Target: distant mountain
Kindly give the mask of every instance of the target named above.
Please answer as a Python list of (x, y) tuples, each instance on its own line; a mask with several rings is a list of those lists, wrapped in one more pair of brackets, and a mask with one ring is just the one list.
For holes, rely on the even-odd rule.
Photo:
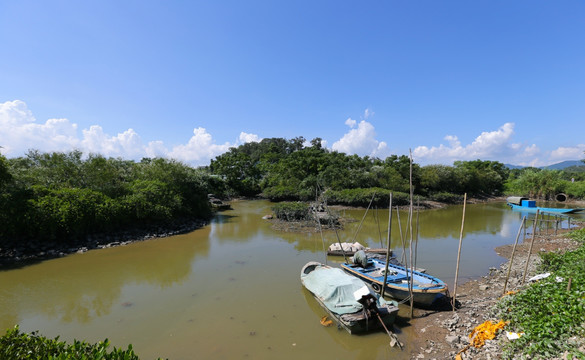
[[(565, 161), (555, 164), (551, 164), (553, 165), (539, 167), (540, 169), (557, 170), (562, 170), (569, 167), (576, 166), (578, 167), (585, 166), (584, 162), (580, 160), (573, 160), (571, 161)], [(521, 169), (525, 167), (526, 166), (522, 166), (506, 164), (504, 165), (510, 169)]]
[(560, 170), (573, 166), (584, 166), (585, 164), (584, 162), (578, 160), (574, 160), (572, 161), (566, 161), (548, 166), (542, 167), (541, 168), (545, 169), (556, 170)]

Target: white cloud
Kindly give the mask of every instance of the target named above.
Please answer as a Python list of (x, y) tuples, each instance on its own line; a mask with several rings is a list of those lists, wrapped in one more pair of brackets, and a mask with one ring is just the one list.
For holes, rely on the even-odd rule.
[(551, 160), (556, 160), (560, 161), (569, 160), (580, 160), (585, 158), (585, 144), (580, 144), (573, 147), (560, 147), (552, 151), (550, 157)]
[(77, 124), (71, 123), (66, 119), (49, 119), (44, 124), (38, 123), (24, 101), (17, 100), (0, 103), (0, 150), (3, 155), (13, 157), (22, 156), (30, 149), (34, 149), (44, 152), (65, 152), (77, 149), (83, 151), (86, 155), (90, 153), (98, 153), (108, 157), (121, 157), (127, 159), (139, 160), (143, 157), (162, 157), (173, 158), (195, 166), (208, 165), (211, 159), (229, 150), (229, 148), (244, 143), (261, 141), (260, 137), (255, 134), (241, 132), (238, 140), (233, 143), (216, 144), (211, 134), (207, 132), (205, 128), (200, 127), (193, 129), (193, 135), (186, 144), (176, 145), (170, 151), (162, 141), (157, 140), (151, 141), (145, 146), (140, 136), (132, 128), (113, 136), (106, 134), (100, 125), (92, 125), (87, 129), (83, 129), (80, 137), (77, 130)]
[(497, 130), (490, 132), (483, 132), (470, 144), (466, 146), (462, 146), (457, 136), (449, 135), (444, 138), (449, 144), (448, 146), (441, 144), (437, 147), (418, 146), (413, 151), (413, 156), (420, 161), (429, 162), (450, 163), (456, 160), (469, 160), (482, 159), (486, 160), (510, 156), (519, 149), (519, 145), (511, 142), (511, 139), (514, 133), (514, 123), (506, 123)]
[(68, 119), (49, 119), (43, 124), (37, 123), (32, 113), (27, 107), (25, 103), (19, 100), (0, 103), (0, 144), (3, 148), (3, 153), (7, 155), (16, 154), (22, 154), (32, 148), (45, 151), (69, 151), (79, 146), (79, 140), (77, 136), (77, 125), (69, 123)]
[(370, 117), (374, 115), (374, 112), (369, 109), (365, 109), (363, 117), (364, 119), (368, 119)]
[(354, 128), (355, 127), (357, 123), (356, 120), (354, 120), (350, 118), (348, 118), (345, 122), (345, 124), (351, 128)]
[(198, 165), (207, 165), (211, 159), (229, 150), (229, 148), (235, 146), (227, 142), (223, 144), (215, 144), (211, 135), (202, 127), (198, 127), (193, 130), (193, 135), (189, 140), (187, 144), (175, 146), (167, 155), (172, 158), (183, 161), (187, 163)]
[(81, 142), (83, 151), (94, 153), (98, 153), (108, 157), (117, 157), (132, 158), (143, 157), (146, 152), (140, 137), (133, 129), (129, 129), (122, 133), (120, 133), (115, 136), (110, 136), (104, 133), (102, 127), (97, 125), (92, 125), (89, 130), (82, 130), (83, 135), (83, 139)]
[(243, 132), (241, 132), (239, 138), (240, 143), (242, 143), (259, 142), (262, 140), (258, 135), (254, 134), (250, 134)]
[[(332, 150), (350, 154), (356, 154), (360, 156), (371, 156), (385, 158), (389, 153), (387, 143), (376, 140), (376, 135), (373, 125), (365, 120), (361, 120), (358, 124), (356, 120), (349, 118), (344, 123), (352, 129), (340, 139), (332, 144)], [(366, 110), (365, 115), (371, 115), (370, 111)]]

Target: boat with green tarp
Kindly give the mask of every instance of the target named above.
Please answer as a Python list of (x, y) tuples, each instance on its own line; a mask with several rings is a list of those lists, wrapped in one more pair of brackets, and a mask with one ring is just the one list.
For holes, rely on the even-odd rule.
[(308, 262), (301, 270), (301, 282), (306, 289), (311, 292), (317, 301), (337, 323), (351, 334), (360, 333), (376, 330), (382, 327), (387, 328), (393, 324), (399, 309), (396, 302), (385, 300), (371, 290), (362, 280), (347, 274), (343, 270), (316, 262)]

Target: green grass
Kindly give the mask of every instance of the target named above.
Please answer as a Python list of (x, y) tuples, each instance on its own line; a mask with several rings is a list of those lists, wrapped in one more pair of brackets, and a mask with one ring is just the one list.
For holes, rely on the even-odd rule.
[(139, 358), (134, 352), (130, 344), (126, 350), (114, 348), (109, 350), (110, 345), (107, 339), (96, 344), (91, 344), (84, 341), (74, 340), (73, 345), (59, 340), (59, 337), (53, 339), (49, 339), (34, 332), (30, 334), (21, 332), (17, 326), (13, 329), (9, 329), (0, 339), (0, 359), (21, 360), (37, 360), (41, 359), (45, 360), (139, 360)]
[[(522, 358), (540, 358), (547, 359), (567, 352), (571, 355), (569, 358), (585, 359), (585, 353), (579, 350), (585, 331), (585, 228), (571, 233), (570, 236), (583, 244), (577, 250), (560, 253), (550, 253), (543, 255), (540, 267), (540, 272), (550, 272), (551, 276), (532, 285), (515, 295), (503, 298), (497, 306), (503, 319), (510, 322), (508, 331), (524, 332), (523, 336), (505, 346), (503, 359)], [(568, 289), (569, 278), (572, 286)]]

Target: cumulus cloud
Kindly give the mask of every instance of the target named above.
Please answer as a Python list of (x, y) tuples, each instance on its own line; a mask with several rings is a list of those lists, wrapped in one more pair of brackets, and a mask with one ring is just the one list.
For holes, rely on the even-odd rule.
[(77, 136), (77, 124), (72, 124), (66, 119), (49, 119), (44, 124), (37, 123), (32, 113), (27, 107), (25, 103), (19, 100), (0, 103), (0, 144), (3, 148), (3, 153), (8, 155), (11, 154), (24, 153), (32, 147), (40, 149), (39, 144), (52, 151), (67, 151), (79, 146), (79, 140)]
[(551, 160), (556, 160), (561, 161), (569, 159), (574, 160), (579, 160), (585, 158), (585, 144), (580, 144), (573, 147), (560, 147), (552, 151), (550, 156)]
[(173, 158), (189, 163), (194, 163), (199, 164), (208, 163), (208, 160), (216, 156), (229, 150), (233, 145), (227, 142), (223, 144), (215, 144), (211, 135), (202, 127), (198, 127), (193, 130), (193, 135), (189, 140), (187, 144), (175, 146), (167, 155)]
[[(341, 139), (332, 144), (332, 150), (349, 154), (356, 154), (360, 156), (369, 156), (385, 158), (389, 154), (389, 150), (386, 142), (376, 140), (376, 134), (373, 125), (365, 120), (361, 120), (359, 123), (355, 120), (348, 118), (344, 123), (351, 128)], [(370, 110), (366, 110), (363, 117), (368, 117), (373, 114)]]
[(78, 133), (77, 125), (66, 119), (50, 119), (43, 123), (38, 123), (24, 101), (16, 100), (0, 103), (0, 145), (2, 154), (8, 156), (23, 156), (30, 148), (45, 152), (65, 152), (77, 149), (87, 154), (96, 153), (109, 157), (119, 157), (138, 160), (144, 157), (162, 157), (173, 158), (194, 166), (207, 165), (211, 159), (229, 150), (229, 148), (244, 143), (261, 141), (259, 135), (241, 132), (238, 139), (233, 143), (216, 144), (212, 136), (202, 127), (198, 127), (193, 130), (193, 135), (186, 144), (176, 145), (169, 150), (161, 140), (150, 141), (146, 146), (138, 133), (131, 128), (115, 135), (108, 135), (100, 125), (93, 125), (86, 129), (81, 130), (81, 134)]
[(243, 132), (241, 132), (239, 138), (240, 143), (260, 142), (262, 140), (259, 136), (255, 134), (251, 134)]
[(506, 123), (497, 130), (489, 132), (483, 132), (469, 145), (463, 146), (457, 136), (449, 135), (444, 138), (450, 145), (441, 144), (435, 147), (419, 146), (413, 150), (413, 156), (426, 162), (430, 162), (437, 161), (443, 163), (448, 163), (457, 160), (492, 159), (502, 157), (508, 157), (519, 149), (519, 145), (511, 142), (512, 137), (514, 133), (514, 123)]
[(81, 142), (81, 148), (86, 151), (93, 153), (98, 153), (108, 157), (119, 157), (117, 156), (133, 158), (144, 156), (145, 150), (140, 136), (132, 129), (127, 130), (114, 136), (108, 136), (99, 125), (92, 125), (89, 130), (82, 130), (83, 138)]

